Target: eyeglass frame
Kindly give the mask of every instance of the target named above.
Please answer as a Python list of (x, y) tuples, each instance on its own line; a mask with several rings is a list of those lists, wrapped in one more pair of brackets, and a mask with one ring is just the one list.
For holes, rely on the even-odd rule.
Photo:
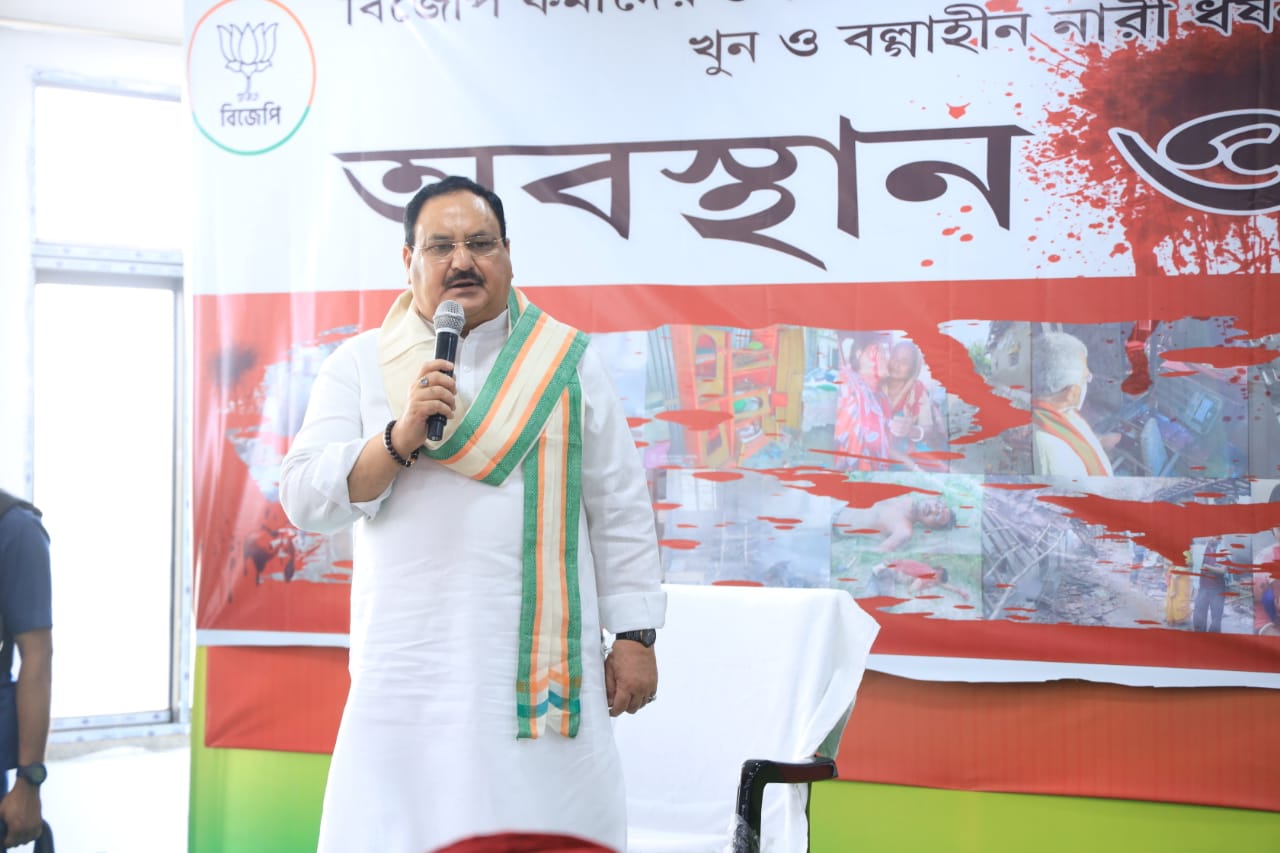
[[(452, 259), (460, 245), (474, 258), (487, 258), (496, 255), (499, 249), (507, 246), (508, 241), (506, 237), (483, 234), (459, 240), (436, 240), (423, 245), (413, 244), (410, 248), (416, 251), (420, 251), (427, 260), (432, 263), (444, 263)], [(479, 252), (472, 246), (473, 242), (492, 240), (495, 248), (488, 252)], [(441, 247), (449, 245), (449, 251), (436, 257), (429, 250), (433, 247)]]

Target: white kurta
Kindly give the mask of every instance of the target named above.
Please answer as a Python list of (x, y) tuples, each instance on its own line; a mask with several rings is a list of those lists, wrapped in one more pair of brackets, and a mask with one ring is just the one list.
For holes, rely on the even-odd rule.
[[(604, 692), (600, 632), (661, 626), (665, 613), (651, 502), (635, 447), (607, 373), (589, 346), (578, 370), (585, 400), (580, 564), (583, 672), (581, 727), (576, 739), (549, 733), (535, 740), (517, 740), (515, 686), (521, 594), (522, 477), (518, 468), (501, 487), (480, 484), (423, 457), (374, 501), (350, 504), (345, 480), (362, 448), (403, 406), (389, 407), (376, 358), (377, 329), (352, 337), (327, 359), (312, 391), (306, 418), (282, 466), (281, 501), (291, 520), (303, 529), (330, 533), (355, 522), (355, 560), (351, 592), (350, 687), (328, 778), (319, 843), (320, 852), (426, 853), (461, 838), (507, 830), (567, 833), (625, 850), (624, 790)], [(506, 341), (507, 313), (473, 330), (461, 343), (455, 371), (460, 396), (473, 400)]]
[[(1075, 450), (1064, 440), (1039, 429), (1033, 429), (1034, 457), (1034, 473), (1039, 474), (1075, 477), (1089, 476), (1085, 462)], [(1106, 475), (1113, 475), (1113, 468), (1107, 453), (1089, 423), (1074, 408), (1061, 414), (1076, 428), (1101, 459)]]

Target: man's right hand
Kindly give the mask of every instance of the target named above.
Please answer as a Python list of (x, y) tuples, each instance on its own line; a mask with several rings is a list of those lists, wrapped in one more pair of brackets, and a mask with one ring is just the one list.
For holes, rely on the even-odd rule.
[(413, 383), (408, 390), (405, 407), (392, 430), (392, 443), (404, 458), (425, 443), (427, 434), (427, 420), (431, 415), (440, 414), (449, 419), (453, 417), (456, 407), (456, 382), (446, 371), (453, 371), (454, 364), (442, 359), (433, 359), (424, 363)]
[(0, 800), (0, 819), (7, 828), (3, 843), (5, 848), (13, 847), (29, 843), (38, 837), (42, 829), (41, 805), (38, 791), (21, 779), (16, 781), (14, 788)]

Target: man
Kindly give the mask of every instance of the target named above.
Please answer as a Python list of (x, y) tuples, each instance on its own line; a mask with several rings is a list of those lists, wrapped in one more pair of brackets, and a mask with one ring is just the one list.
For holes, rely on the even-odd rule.
[[(1258, 635), (1269, 636), (1280, 636), (1280, 618), (1277, 614), (1277, 598), (1280, 593), (1280, 526), (1276, 526), (1271, 529), (1273, 542), (1256, 553), (1254, 559), (1254, 569), (1251, 576), (1251, 589), (1254, 605), (1254, 630)], [(1273, 503), (1280, 502), (1280, 483), (1272, 488), (1268, 502)]]
[[(8, 829), (2, 841), (5, 848), (28, 843), (42, 833), (42, 811), (39, 789), (47, 774), (44, 763), (50, 720), (51, 676), (51, 580), (48, 536), (40, 520), (40, 512), (32, 505), (0, 489), (0, 618), (4, 622), (0, 634), (0, 775), (0, 819)], [(16, 684), (10, 679), (15, 645), (21, 661)], [(7, 769), (18, 767), (13, 787), (8, 789)]]
[(1222, 551), (1224, 547), (1221, 538), (1214, 537), (1204, 547), (1198, 574), (1198, 587), (1193, 606), (1192, 629), (1201, 632), (1220, 632), (1227, 589), (1227, 567), (1224, 562), (1228, 555)]
[[(544, 315), (514, 288), (503, 204), (494, 193), (468, 179), (453, 177), (421, 189), (406, 208), (403, 256), (409, 287), (393, 304), (382, 327), (351, 338), (328, 358), (317, 379), (302, 426), (282, 466), (281, 503), (301, 529), (330, 533), (355, 524), (350, 647), (351, 686), (333, 757), (323, 811), (319, 850), (421, 853), (473, 836), (509, 831), (573, 835), (619, 851), (625, 848), (624, 792), (609, 716), (636, 712), (656, 696), (657, 675), (652, 638), (666, 615), (651, 502), (627, 422), (603, 367), (580, 333)], [(435, 358), (434, 312), (444, 299), (458, 303), (466, 314), (456, 364)], [(448, 418), (443, 441), (427, 442), (427, 419), (438, 414)], [(601, 628), (618, 634), (607, 657), (601, 652)]]
[(913, 538), (917, 523), (927, 531), (952, 529), (956, 522), (955, 512), (940, 498), (906, 494), (880, 501), (866, 509), (843, 509), (839, 515), (837, 525), (849, 534), (871, 534), (884, 536), (874, 549), (883, 553), (902, 549)]
[(1103, 444), (1088, 423), (1080, 414), (1091, 376), (1087, 363), (1088, 350), (1078, 338), (1062, 332), (1046, 332), (1033, 341), (1032, 376), (1032, 426), (1034, 449), (1034, 473), (1039, 474), (1069, 476), (1111, 476), (1114, 472)]

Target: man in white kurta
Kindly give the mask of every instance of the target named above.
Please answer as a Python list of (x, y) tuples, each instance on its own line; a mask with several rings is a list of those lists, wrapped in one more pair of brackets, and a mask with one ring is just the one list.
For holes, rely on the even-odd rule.
[(328, 533), (355, 524), (350, 643), (351, 686), (332, 760), (324, 802), (319, 849), (323, 852), (427, 853), (466, 837), (506, 831), (564, 833), (625, 850), (624, 792), (609, 716), (639, 710), (654, 697), (658, 680), (651, 641), (617, 640), (606, 662), (600, 631), (631, 632), (661, 627), (665, 613), (651, 502), (628, 426), (605, 369), (589, 346), (576, 367), (582, 396), (581, 506), (577, 514), (582, 708), (575, 737), (566, 737), (546, 725), (537, 738), (517, 738), (516, 675), (521, 644), (522, 570), (525, 493), (519, 466), (501, 485), (489, 485), (419, 455), (429, 414), (461, 415), (490, 375), (509, 334), (510, 263), (500, 200), (463, 180), (460, 188), (427, 195), (406, 211), (405, 263), (417, 317), (434, 338), (430, 317), (442, 298), (459, 302), (468, 322), (450, 378), (447, 363), (425, 359), (399, 400), (389, 400), (377, 328), (350, 339), (328, 358), (314, 386), (306, 417), (283, 465), (280, 500), (300, 528)]
[(1032, 397), (1033, 471), (1037, 474), (1069, 477), (1113, 476), (1114, 470), (1103, 443), (1080, 413), (1092, 376), (1088, 366), (1088, 350), (1081, 340), (1068, 333), (1049, 331), (1032, 340)]

